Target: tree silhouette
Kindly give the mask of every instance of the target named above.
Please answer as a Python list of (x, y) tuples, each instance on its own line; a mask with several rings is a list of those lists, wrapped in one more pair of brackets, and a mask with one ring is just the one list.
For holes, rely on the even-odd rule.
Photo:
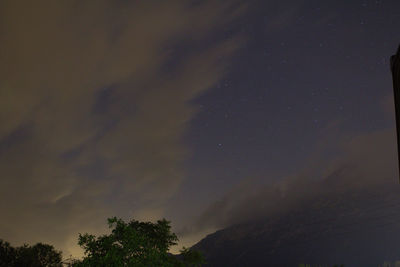
[(56, 251), (53, 246), (41, 243), (37, 243), (37, 244), (33, 246), (25, 245), (19, 247), (13, 248), (9, 243), (4, 241), (0, 239), (0, 267), (26, 266), (33, 267), (62, 267), (62, 254), (60, 251)]
[(108, 219), (108, 225), (112, 230), (111, 234), (97, 237), (90, 234), (80, 234), (78, 243), (85, 251), (85, 255), (82, 261), (74, 264), (77, 267), (86, 266), (163, 266), (199, 266), (205, 261), (200, 253), (184, 248), (181, 252), (182, 261), (168, 252), (170, 246), (177, 244), (178, 238), (171, 230), (170, 222), (164, 219), (156, 221), (158, 223), (144, 222), (133, 220), (127, 223), (120, 219), (114, 217)]

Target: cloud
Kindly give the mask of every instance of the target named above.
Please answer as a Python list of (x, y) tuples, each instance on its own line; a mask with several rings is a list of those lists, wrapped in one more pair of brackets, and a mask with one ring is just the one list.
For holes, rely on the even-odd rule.
[[(386, 129), (365, 133), (351, 133), (340, 130), (340, 121), (336, 121), (326, 128), (320, 142), (317, 142), (315, 153), (311, 154), (305, 167), (282, 180), (270, 182), (272, 179), (265, 177), (266, 182), (263, 186), (251, 179), (245, 179), (218, 201), (211, 204), (195, 219), (193, 224), (179, 231), (180, 236), (189, 236), (199, 232), (210, 232), (233, 225), (270, 217), (280, 213), (286, 213), (306, 205), (311, 200), (320, 197), (327, 199), (333, 198), (341, 194), (345, 194), (361, 190), (381, 188), (385, 186), (399, 186), (398, 173), (395, 128)], [(337, 148), (331, 157), (322, 157), (325, 151), (332, 151), (332, 148)]]
[[(0, 224), (1, 237), (14, 243), (46, 241), (68, 252), (75, 251), (77, 232), (100, 232), (104, 230), (106, 217), (111, 215), (153, 217), (163, 215), (163, 204), (178, 188), (184, 176), (180, 163), (188, 152), (179, 141), (188, 123), (196, 112), (188, 102), (212, 86), (221, 78), (232, 54), (240, 47), (243, 39), (236, 36), (223, 40), (210, 41), (204, 46), (195, 46), (196, 42), (210, 40), (210, 36), (240, 16), (246, 9), (238, 2), (207, 1), (192, 3), (185, 1), (159, 1), (155, 4), (144, 1), (39, 1), (1, 1), (0, 6), (0, 160), (0, 170), (3, 177), (0, 182), (0, 213), (2, 217)], [(178, 43), (193, 44), (183, 58), (174, 50)]]

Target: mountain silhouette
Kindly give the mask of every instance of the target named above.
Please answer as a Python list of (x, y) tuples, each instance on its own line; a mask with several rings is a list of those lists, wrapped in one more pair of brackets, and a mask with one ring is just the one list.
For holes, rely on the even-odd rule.
[(209, 266), (297, 266), (301, 263), (312, 264), (345, 264), (345, 266), (375, 267), (386, 261), (395, 261), (400, 259), (400, 187), (382, 184), (367, 188), (351, 189), (334, 195), (327, 196), (321, 195), (309, 200), (300, 208), (259, 220), (232, 226), (209, 235), (191, 248), (203, 251)]

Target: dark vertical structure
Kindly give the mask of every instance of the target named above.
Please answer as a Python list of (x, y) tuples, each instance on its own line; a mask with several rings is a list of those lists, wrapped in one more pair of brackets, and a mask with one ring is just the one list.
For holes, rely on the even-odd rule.
[(394, 97), (395, 107), (396, 122), (397, 136), (398, 159), (399, 175), (399, 183), (400, 181), (400, 154), (399, 156), (400, 150), (400, 97), (400, 44), (399, 46), (396, 55), (391, 56), (391, 68), (393, 80)]

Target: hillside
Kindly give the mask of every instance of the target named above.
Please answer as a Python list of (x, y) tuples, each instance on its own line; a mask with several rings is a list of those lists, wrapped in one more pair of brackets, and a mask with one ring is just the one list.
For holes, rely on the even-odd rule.
[(319, 264), (336, 264), (343, 263), (347, 266), (377, 266), (385, 261), (394, 261), (400, 259), (400, 187), (382, 185), (368, 189), (351, 190), (332, 196), (321, 196), (308, 200), (307, 204), (299, 208), (264, 219), (233, 226), (216, 232), (208, 236), (192, 247), (204, 253), (208, 262), (208, 266), (296, 266), (300, 263)]

